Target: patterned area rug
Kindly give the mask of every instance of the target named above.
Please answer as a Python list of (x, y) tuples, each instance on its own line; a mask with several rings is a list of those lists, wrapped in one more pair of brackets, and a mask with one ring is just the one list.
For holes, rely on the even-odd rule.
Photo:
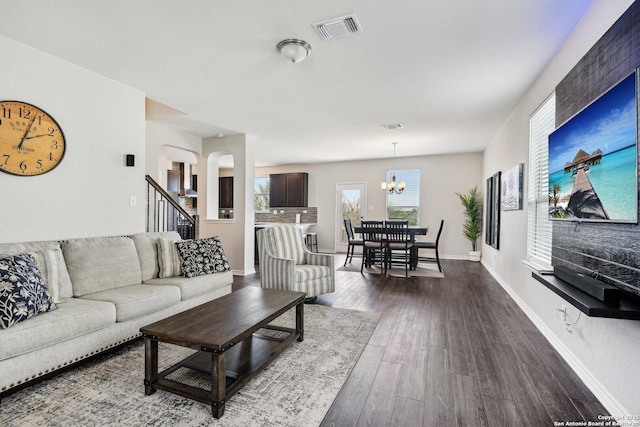
[[(218, 420), (212, 417), (210, 406), (160, 390), (150, 396), (144, 395), (144, 346), (141, 341), (3, 399), (0, 405), (0, 426), (7, 426), (185, 426), (308, 426), (319, 425), (369, 340), (380, 318), (380, 314), (332, 308), (319, 305), (305, 305), (305, 333), (303, 342), (295, 342), (227, 402), (224, 415)], [(194, 352), (190, 349), (159, 343), (160, 371)], [(295, 314), (292, 309), (273, 323), (289, 326), (295, 325)]]

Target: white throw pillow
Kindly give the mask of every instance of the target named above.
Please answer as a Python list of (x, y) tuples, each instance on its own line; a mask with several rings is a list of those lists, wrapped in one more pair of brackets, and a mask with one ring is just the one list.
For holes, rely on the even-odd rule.
[(182, 276), (181, 261), (176, 246), (176, 240), (173, 240), (160, 237), (157, 240), (158, 263), (159, 267), (159, 278), (165, 278), (178, 276)]
[(61, 280), (60, 263), (61, 265), (62, 253), (59, 247), (42, 251), (30, 252), (37, 262), (42, 277), (48, 289), (54, 303), (60, 303), (62, 299), (60, 295)]

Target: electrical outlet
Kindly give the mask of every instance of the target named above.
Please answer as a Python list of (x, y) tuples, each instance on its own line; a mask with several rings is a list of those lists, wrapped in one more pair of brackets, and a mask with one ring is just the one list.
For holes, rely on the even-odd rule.
[(558, 314), (559, 320), (566, 322), (567, 313), (566, 312), (566, 307), (565, 305), (561, 305), (560, 307), (555, 310), (559, 313)]

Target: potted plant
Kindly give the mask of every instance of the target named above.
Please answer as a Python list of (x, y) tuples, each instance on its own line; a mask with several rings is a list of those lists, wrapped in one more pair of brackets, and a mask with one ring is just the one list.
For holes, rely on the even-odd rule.
[(465, 222), (463, 226), (463, 234), (471, 243), (471, 249), (469, 252), (470, 261), (480, 261), (481, 251), (477, 249), (477, 241), (482, 232), (482, 200), (476, 185), (465, 194), (456, 193), (460, 200), (464, 208)]

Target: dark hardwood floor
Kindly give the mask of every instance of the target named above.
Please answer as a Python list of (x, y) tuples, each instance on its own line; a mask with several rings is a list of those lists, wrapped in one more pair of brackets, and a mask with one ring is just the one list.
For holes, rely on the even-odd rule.
[[(597, 421), (598, 414), (607, 414), (605, 409), (502, 288), (480, 263), (445, 260), (443, 264), (446, 278), (389, 278), (367, 273), (336, 271), (336, 292), (318, 297), (317, 303), (328, 306), (383, 313), (382, 317), (370, 341), (323, 421), (322, 426), (552, 426), (554, 421)], [(234, 290), (247, 286), (260, 286), (259, 275), (234, 278)], [(341, 266), (344, 261), (343, 255), (336, 255), (336, 265)], [(354, 264), (359, 266), (360, 260), (353, 259)]]

